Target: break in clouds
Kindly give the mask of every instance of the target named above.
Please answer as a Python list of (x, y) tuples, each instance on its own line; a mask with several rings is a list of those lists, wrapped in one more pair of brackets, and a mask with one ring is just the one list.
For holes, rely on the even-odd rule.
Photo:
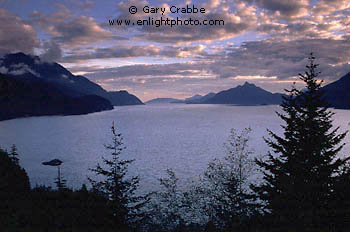
[[(59, 62), (75, 73), (83, 74), (109, 89), (126, 89), (145, 99), (152, 96), (147, 93), (158, 91), (159, 96), (190, 96), (194, 90), (204, 93), (233, 87), (238, 80), (249, 79), (253, 82), (259, 80), (266, 89), (281, 91), (280, 83), (289, 83), (294, 80), (298, 73), (304, 70), (305, 58), (309, 52), (313, 51), (318, 59), (322, 73), (322, 77), (328, 81), (335, 80), (350, 70), (350, 4), (348, 0), (319, 1), (303, 0), (280, 1), (276, 0), (210, 0), (205, 2), (189, 1), (108, 1), (104, 4), (98, 4), (92, 1), (66, 1), (55, 1), (49, 9), (43, 8), (30, 1), (1, 1), (0, 16), (0, 54), (19, 51), (39, 55), (45, 60)], [(189, 17), (200, 20), (207, 19), (221, 19), (225, 21), (224, 26), (177, 26), (171, 28), (167, 26), (157, 27), (145, 26), (129, 27), (125, 26), (115, 27), (108, 25), (108, 19), (119, 19), (142, 20), (150, 16), (156, 18), (163, 15), (143, 13), (130, 14), (128, 9), (131, 5), (141, 9), (145, 6), (168, 8), (172, 5), (183, 7), (194, 4), (197, 8), (204, 7), (206, 13), (187, 15), (165, 12), (165, 16), (170, 18), (181, 17)]]

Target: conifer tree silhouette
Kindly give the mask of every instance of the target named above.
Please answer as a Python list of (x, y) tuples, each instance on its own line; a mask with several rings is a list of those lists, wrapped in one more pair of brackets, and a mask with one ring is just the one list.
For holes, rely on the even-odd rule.
[(284, 113), (276, 113), (284, 122), (284, 133), (282, 137), (269, 130), (270, 138), (264, 139), (273, 152), (268, 154), (268, 160), (256, 160), (259, 167), (263, 170), (264, 182), (259, 186), (251, 186), (259, 197), (266, 202), (265, 211), (272, 216), (273, 226), (270, 231), (327, 231), (330, 226), (329, 218), (331, 217), (330, 203), (333, 197), (335, 180), (339, 171), (346, 163), (348, 158), (344, 159), (338, 158), (337, 155), (344, 145), (342, 141), (347, 133), (338, 134), (338, 128), (332, 128), (332, 119), (333, 113), (328, 110), (328, 104), (324, 101), (321, 89), (322, 82), (316, 79), (319, 74), (316, 70), (315, 58), (311, 52), (305, 74), (299, 74), (300, 78), (306, 85), (306, 90), (297, 90), (293, 84), (292, 90), (285, 90), (290, 94), (283, 101), (281, 105)]

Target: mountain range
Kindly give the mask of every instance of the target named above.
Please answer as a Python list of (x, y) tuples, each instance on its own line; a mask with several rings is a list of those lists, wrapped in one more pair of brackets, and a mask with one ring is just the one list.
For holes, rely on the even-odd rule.
[[(105, 90), (97, 84), (80, 75), (74, 75), (58, 63), (52, 62), (45, 62), (36, 56), (27, 55), (23, 53), (6, 54), (0, 61), (0, 120), (10, 119), (19, 117), (47, 115), (66, 115), (83, 114), (113, 109), (113, 106), (132, 105), (143, 104), (141, 100), (124, 90), (109, 92)], [(157, 98), (146, 102), (147, 104), (166, 103), (207, 104), (259, 105), (281, 104), (283, 94), (279, 93), (271, 93), (251, 83), (246, 82), (242, 85), (216, 93), (209, 93), (203, 96), (198, 94), (183, 100), (171, 98)], [(342, 109), (350, 109), (350, 72), (339, 79), (325, 86), (321, 89), (325, 94), (325, 99), (329, 102), (331, 107)]]
[[(265, 90), (251, 83), (246, 82), (243, 84), (233, 88), (216, 93), (210, 93), (204, 96), (197, 94), (192, 97), (183, 100), (170, 98), (153, 99), (145, 103), (155, 103), (159, 102), (166, 103), (176, 103), (199, 104), (222, 104), (245, 105), (262, 105), (279, 104), (281, 103), (283, 94), (279, 93), (272, 93)], [(338, 109), (350, 109), (350, 72), (338, 80), (331, 83), (321, 88), (324, 93), (325, 100), (329, 103), (331, 107)]]
[(214, 93), (210, 93), (204, 96), (197, 94), (191, 97), (184, 99), (184, 100), (172, 98), (158, 98), (152, 99), (144, 103), (147, 104), (159, 104), (176, 103), (180, 103), (193, 104), (197, 104), (201, 103), (214, 96), (216, 94)]
[(222, 91), (218, 93), (209, 93), (203, 96), (198, 94), (184, 100), (175, 99), (171, 98), (159, 98), (150, 100), (145, 104), (156, 103), (175, 103), (198, 104), (222, 104), (245, 105), (260, 105), (279, 104), (281, 103), (283, 94), (277, 93), (271, 93), (265, 90), (250, 83), (246, 82), (242, 86), (240, 85), (234, 88)]
[[(83, 76), (79, 76), (74, 75), (58, 63), (52, 62), (44, 62), (37, 56), (33, 56), (22, 53), (6, 54), (0, 61), (0, 84), (1, 88), (0, 101), (0, 107), (2, 110), (7, 109), (7, 111), (1, 113), (0, 120), (26, 116), (51, 115), (60, 114), (64, 115), (77, 114), (82, 114), (113, 109), (113, 106), (132, 105), (143, 104), (141, 100), (124, 90), (109, 92), (103, 89), (102, 87)], [(7, 107), (12, 104), (11, 110)], [(20, 94), (22, 91), (27, 92)]]
[(209, 93), (203, 96), (199, 95), (195, 95), (194, 97), (195, 97), (196, 96), (201, 96), (199, 97), (193, 98), (192, 96), (191, 98), (187, 98), (185, 101), (185, 103), (190, 104), (198, 104), (203, 103), (207, 101), (216, 95), (217, 94), (210, 92), (212, 93)]
[(144, 103), (147, 104), (161, 104), (176, 103), (184, 103), (184, 101), (182, 100), (177, 99), (173, 98), (157, 98), (150, 100)]

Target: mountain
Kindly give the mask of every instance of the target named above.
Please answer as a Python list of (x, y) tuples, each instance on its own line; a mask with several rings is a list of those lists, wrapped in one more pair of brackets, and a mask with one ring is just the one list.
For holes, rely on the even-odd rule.
[[(188, 104), (199, 104), (204, 102), (207, 101), (214, 96), (215, 96), (215, 93), (211, 93), (213, 92), (206, 94), (205, 96), (197, 95), (194, 96), (190, 98), (188, 98), (184, 101)], [(187, 99), (192, 99), (190, 100)], [(199, 97), (196, 97), (197, 96)]]
[(200, 103), (209, 104), (225, 104), (246, 105), (261, 105), (276, 104), (280, 104), (282, 100), (282, 94), (277, 93), (273, 94), (261, 88), (247, 82), (245, 82), (242, 86), (240, 85), (234, 88), (228, 90), (222, 91), (218, 93), (206, 100)]
[(129, 105), (141, 105), (143, 104), (142, 101), (135, 96), (131, 94), (124, 90), (119, 91), (109, 92), (108, 93), (107, 99), (110, 100), (111, 103), (116, 106)]
[(326, 101), (333, 107), (339, 109), (350, 109), (350, 71), (349, 73), (345, 75), (338, 80), (327, 85), (320, 89), (324, 91)]
[(161, 104), (176, 103), (182, 103), (185, 101), (181, 100), (172, 98), (157, 98), (150, 100), (144, 103), (147, 104)]
[(209, 93), (204, 96), (200, 99), (200, 102), (204, 102), (207, 101), (216, 95), (217, 94), (212, 92), (210, 93)]
[(52, 85), (42, 81), (24, 80), (19, 80), (1, 75), (0, 76), (0, 120), (6, 120), (20, 117), (50, 115), (70, 115), (83, 114), (113, 109), (113, 107), (107, 99), (94, 95), (87, 95), (79, 97), (72, 97), (62, 93), (63, 92)]
[(112, 104), (117, 106), (122, 105), (139, 104), (143, 104), (140, 100), (133, 95), (127, 96), (130, 94), (124, 90), (123, 93), (108, 92), (100, 86), (84, 77), (79, 75), (75, 76), (62, 66), (55, 62), (51, 63), (41, 61), (38, 56), (33, 56), (22, 53), (17, 53), (13, 54), (8, 54), (3, 57), (5, 58), (0, 59), (0, 73), (4, 74), (17, 80), (21, 80), (26, 79), (26, 80), (46, 82), (54, 86), (64, 94), (71, 97), (80, 97), (88, 95), (96, 95), (108, 99)]
[(202, 96), (198, 94), (197, 94), (193, 96), (185, 99), (186, 104), (188, 102), (194, 101), (198, 101), (204, 96)]
[(204, 96), (197, 94), (191, 97), (187, 98), (183, 100), (171, 98), (157, 98), (147, 101), (146, 104), (160, 104), (177, 103), (196, 104), (200, 103), (203, 101), (207, 100), (216, 94), (213, 93), (210, 93)]

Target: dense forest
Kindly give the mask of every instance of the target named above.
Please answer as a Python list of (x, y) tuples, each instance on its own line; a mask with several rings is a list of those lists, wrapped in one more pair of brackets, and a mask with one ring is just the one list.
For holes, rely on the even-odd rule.
[[(213, 160), (198, 180), (185, 189), (179, 188), (177, 176), (171, 169), (167, 170), (168, 177), (160, 179), (161, 191), (140, 195), (136, 194), (139, 182), (139, 176), (129, 177), (128, 166), (133, 160), (123, 160), (123, 139), (113, 122), (111, 129), (111, 144), (105, 146), (110, 155), (102, 158), (101, 163), (92, 168), (91, 172), (101, 177), (97, 180), (90, 178), (91, 187), (83, 186), (78, 190), (72, 190), (60, 175), (56, 181), (57, 188), (38, 186), (31, 188), (27, 174), (19, 164), (19, 156), (15, 146), (8, 150), (0, 149), (0, 231), (220, 231), (224, 232), (235, 231), (288, 231), (292, 232), (301, 231), (350, 231), (350, 174), (349, 157), (343, 159), (338, 156), (344, 145), (342, 141), (347, 133), (338, 133), (338, 128), (332, 126), (332, 113), (320, 90), (323, 82), (318, 80), (317, 64), (313, 63), (315, 59), (311, 53), (305, 74), (299, 74), (307, 89), (301, 90), (292, 87), (283, 98), (282, 106), (283, 112), (277, 115), (284, 121), (282, 137), (269, 130), (270, 138), (264, 138), (271, 149), (267, 157), (256, 157), (248, 144), (250, 128), (240, 131), (232, 129), (230, 139), (226, 144), (227, 152), (225, 158)], [(262, 181), (253, 181), (252, 176), (259, 172), (262, 176)]]

